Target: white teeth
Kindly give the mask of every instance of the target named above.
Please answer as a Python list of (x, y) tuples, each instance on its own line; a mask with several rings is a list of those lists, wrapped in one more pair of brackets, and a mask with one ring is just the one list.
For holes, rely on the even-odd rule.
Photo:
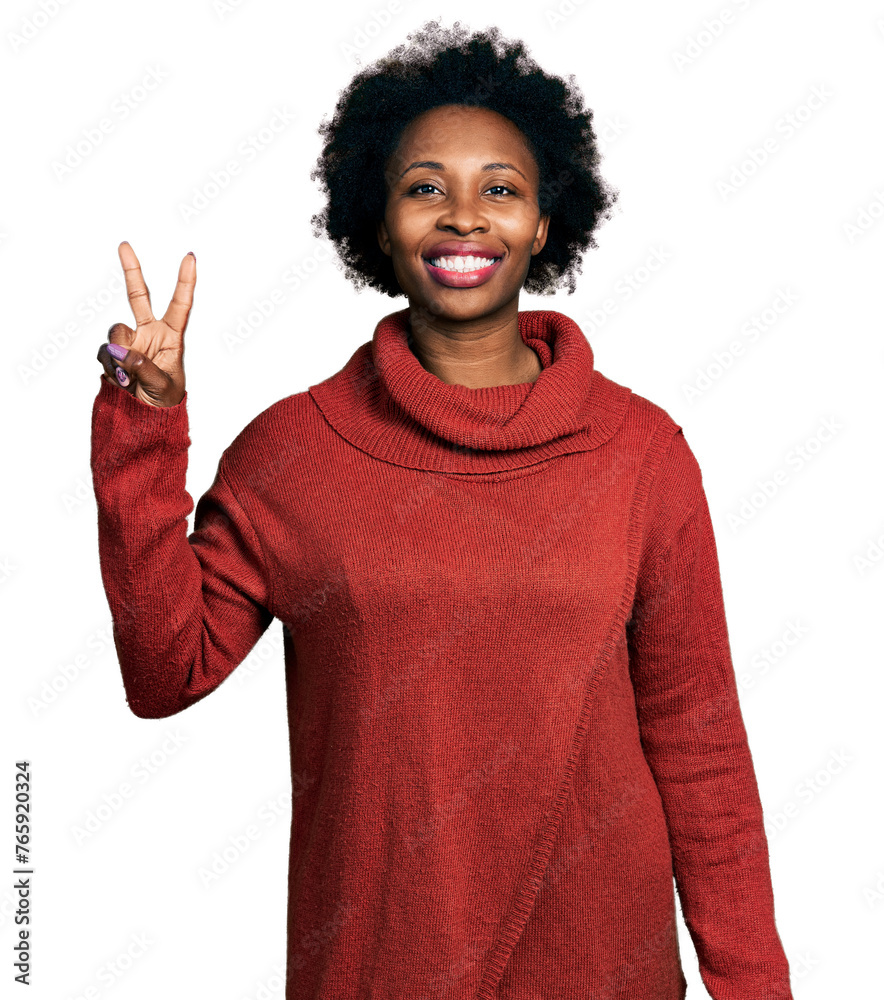
[(465, 256), (454, 256), (434, 258), (430, 258), (430, 263), (437, 267), (447, 270), (462, 272), (471, 271), (486, 267), (492, 264), (494, 259), (475, 256), (471, 255)]

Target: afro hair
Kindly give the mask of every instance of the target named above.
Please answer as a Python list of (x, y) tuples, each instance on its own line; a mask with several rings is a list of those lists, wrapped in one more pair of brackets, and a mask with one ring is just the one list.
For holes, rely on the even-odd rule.
[(325, 208), (311, 219), (315, 236), (328, 235), (343, 263), (346, 276), (360, 289), (367, 285), (393, 297), (404, 294), (395, 276), (391, 260), (379, 247), (376, 225), (384, 217), (387, 197), (385, 167), (407, 125), (426, 110), (443, 105), (481, 106), (505, 116), (523, 132), (538, 164), (540, 179), (538, 201), (541, 215), (550, 215), (547, 242), (531, 260), (523, 288), (530, 293), (550, 294), (565, 286), (572, 294), (584, 250), (597, 246), (592, 234), (606, 217), (619, 196), (598, 174), (599, 153), (592, 125), (593, 112), (584, 106), (584, 98), (572, 75), (565, 80), (545, 73), (528, 54), (523, 42), (505, 40), (496, 26), (471, 35), (458, 21), (448, 30), (432, 20), (387, 55), (359, 72), (341, 93), (333, 116), (318, 127), (325, 144), (310, 177), (319, 181), (326, 199)]

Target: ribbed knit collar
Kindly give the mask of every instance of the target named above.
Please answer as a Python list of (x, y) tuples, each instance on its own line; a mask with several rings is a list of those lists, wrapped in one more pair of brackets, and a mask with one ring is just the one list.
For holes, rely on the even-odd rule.
[(537, 352), (543, 369), (535, 382), (475, 388), (447, 384), (424, 368), (408, 345), (408, 307), (381, 318), (370, 341), (359, 347), (341, 371), (308, 390), (331, 426), (353, 445), (378, 458), (407, 467), (441, 472), (484, 473), (527, 467), (554, 456), (592, 449), (607, 440), (620, 425), (631, 390), (608, 379), (594, 369), (592, 349), (576, 322), (556, 311), (520, 311), (517, 319), (522, 340)]

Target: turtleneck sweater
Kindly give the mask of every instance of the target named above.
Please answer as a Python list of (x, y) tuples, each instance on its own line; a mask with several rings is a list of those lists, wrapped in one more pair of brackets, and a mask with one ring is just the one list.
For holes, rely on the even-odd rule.
[(476, 388), (447, 384), (423, 368), (408, 344), (408, 309), (386, 315), (338, 373), (259, 412), (222, 454), (214, 481), (196, 504), (193, 532), (186, 529), (193, 502), (185, 487), (189, 438), (186, 404), (155, 408), (102, 378), (92, 413), (92, 464), (101, 569), (128, 706), (139, 718), (159, 719), (182, 711), (220, 686), (277, 618), (282, 627), (293, 795), (288, 878), (286, 1000), (574, 1000), (683, 1000), (686, 988), (677, 938), (676, 890), (707, 991), (714, 1000), (790, 1000), (789, 967), (776, 926), (763, 815), (731, 658), (715, 542), (700, 470), (681, 428), (661, 407), (600, 374), (581, 328), (558, 311), (521, 311), (518, 332), (541, 360), (536, 382)]

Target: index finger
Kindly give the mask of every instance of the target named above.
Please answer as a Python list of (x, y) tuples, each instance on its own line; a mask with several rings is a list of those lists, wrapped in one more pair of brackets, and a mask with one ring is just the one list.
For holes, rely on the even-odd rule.
[(117, 247), (124, 274), (128, 297), (136, 322), (136, 326), (147, 324), (154, 320), (151, 308), (149, 293), (143, 277), (139, 262), (133, 250), (128, 242), (123, 242)]
[(186, 254), (180, 265), (177, 282), (172, 298), (162, 320), (172, 329), (182, 335), (186, 327), (190, 310), (192, 306), (196, 274), (195, 256), (191, 253)]

